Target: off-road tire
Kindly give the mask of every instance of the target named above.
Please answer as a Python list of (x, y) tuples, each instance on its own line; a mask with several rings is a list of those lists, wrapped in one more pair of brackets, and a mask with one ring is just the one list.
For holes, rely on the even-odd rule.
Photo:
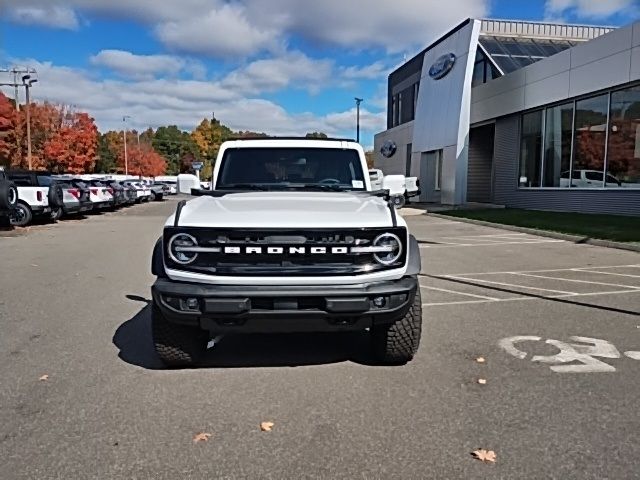
[(29, 206), (22, 202), (18, 202), (15, 209), (11, 213), (11, 224), (14, 226), (24, 227), (30, 224), (33, 218), (33, 214)]
[(205, 353), (208, 339), (208, 332), (198, 328), (171, 323), (163, 316), (158, 307), (154, 304), (152, 307), (152, 332), (155, 349), (160, 359), (166, 367), (191, 367), (197, 364)]
[(56, 183), (52, 183), (49, 188), (48, 197), (49, 206), (53, 209), (60, 208), (64, 206), (64, 194), (63, 189), (61, 185)]
[(156, 201), (156, 193), (152, 191), (151, 193), (151, 197), (149, 198), (153, 201)]
[(14, 183), (10, 181), (6, 181), (0, 180), (0, 210), (10, 210), (16, 207), (18, 200), (18, 192), (16, 187)]
[(57, 221), (61, 219), (63, 215), (63, 209), (61, 208), (56, 208), (58, 209), (54, 209), (51, 214), (51, 220), (53, 221)]
[(422, 324), (422, 305), (421, 301), (420, 288), (418, 287), (412, 304), (410, 308), (404, 316), (393, 323), (389, 325), (381, 325), (373, 327), (371, 331), (374, 358), (378, 361), (385, 364), (404, 364), (412, 360), (418, 349), (420, 341)]

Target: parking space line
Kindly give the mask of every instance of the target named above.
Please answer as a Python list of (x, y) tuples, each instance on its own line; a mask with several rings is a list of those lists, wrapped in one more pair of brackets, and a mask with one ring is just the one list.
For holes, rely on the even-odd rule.
[(461, 301), (443, 302), (423, 303), (422, 307), (441, 306), (467, 304), (499, 303), (507, 302), (531, 300), (544, 300), (563, 299), (577, 297), (586, 297), (595, 296), (614, 295), (636, 293), (640, 293), (640, 289), (634, 290), (627, 290), (603, 292), (579, 293), (573, 293), (560, 295), (540, 296), (533, 297), (525, 296), (509, 298), (504, 298), (493, 300), (477, 300)]
[(563, 290), (559, 290), (528, 286), (499, 282), (479, 279), (471, 278), (467, 278), (450, 275), (444, 275), (443, 278), (450, 278), (456, 280), (473, 281), (490, 284), (510, 287), (511, 288), (519, 288), (533, 290), (550, 292), (568, 295), (574, 295), (579, 292), (572, 292)]
[(562, 278), (539, 275), (528, 273), (514, 273), (514, 275), (524, 276), (528, 277), (544, 279), (565, 281), (569, 282), (589, 284), (616, 287), (621, 288), (625, 288), (639, 290), (640, 287), (636, 287), (628, 285), (617, 284), (602, 282), (589, 281), (585, 280), (573, 279)]
[(458, 295), (467, 296), (480, 299), (489, 300), (499, 300), (498, 298), (468, 293), (451, 290), (436, 287), (426, 286), (421, 286), (421, 288), (424, 288), (437, 291), (449, 293)]
[(579, 267), (573, 267), (557, 269), (532, 270), (518, 271), (507, 271), (485, 272), (463, 273), (459, 273), (454, 275), (462, 277), (465, 276), (487, 275), (506, 274), (533, 273), (559, 272), (568, 271), (581, 271), (584, 269), (601, 269), (624, 268), (640, 268), (640, 265), (634, 264), (632, 265), (625, 265), (603, 266)]
[(640, 278), (640, 275), (623, 274), (619, 273), (609, 272), (605, 272), (594, 270), (579, 269), (574, 271), (578, 271), (599, 274), (614, 276), (618, 276), (636, 278)]
[(563, 240), (536, 240), (534, 241), (510, 242), (503, 242), (471, 244), (464, 244), (424, 245), (420, 245), (420, 248), (444, 248), (467, 247), (480, 247), (489, 246), (512, 245), (539, 244), (554, 243), (567, 243)]

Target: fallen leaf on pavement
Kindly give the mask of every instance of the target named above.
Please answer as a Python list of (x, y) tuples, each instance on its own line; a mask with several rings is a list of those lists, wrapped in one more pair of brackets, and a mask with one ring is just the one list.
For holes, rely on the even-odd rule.
[(262, 422), (260, 425), (261, 431), (263, 431), (270, 432), (274, 426), (274, 423), (269, 421), (265, 422)]
[(488, 380), (480, 378), (482, 379), (478, 379), (478, 384), (484, 385), (488, 382), (486, 381)]
[(199, 433), (194, 436), (193, 441), (195, 443), (201, 442), (202, 441), (207, 442), (212, 435), (212, 434), (202, 432), (204, 433)]
[(50, 375), (44, 374), (46, 375), (42, 375), (39, 379), (39, 381), (44, 381), (48, 380), (49, 376)]
[(481, 357), (476, 358), (476, 362), (479, 363), (485, 363), (486, 361), (484, 357), (480, 356)]
[(495, 463), (496, 459), (496, 454), (494, 451), (490, 450), (480, 449), (475, 450), (477, 451), (472, 452), (475, 458), (481, 461)]

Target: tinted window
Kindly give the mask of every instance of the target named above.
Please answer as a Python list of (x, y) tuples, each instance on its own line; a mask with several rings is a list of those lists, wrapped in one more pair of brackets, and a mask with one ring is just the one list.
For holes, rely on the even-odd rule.
[(358, 151), (350, 149), (306, 148), (243, 148), (226, 150), (222, 159), (217, 185), (218, 189), (232, 189), (236, 185), (257, 185), (272, 189), (293, 187), (298, 188), (310, 188), (321, 185), (351, 190), (365, 190), (365, 181)]
[[(607, 120), (607, 115), (608, 99), (606, 94), (576, 102), (576, 107), (574, 133), (574, 161), (573, 166), (574, 170), (595, 170), (604, 172), (605, 145)], [(593, 184), (589, 187), (598, 187), (599, 185)], [(602, 181), (602, 175), (599, 180)]]
[(588, 171), (584, 173), (587, 180), (599, 181), (602, 182), (603, 180), (603, 173), (599, 172), (594, 172)]
[(559, 177), (560, 172), (567, 172), (567, 176), (562, 178), (568, 178), (568, 171), (570, 167), (571, 159), (571, 154), (573, 115), (573, 102), (546, 109), (545, 134), (545, 157), (543, 177), (543, 187), (549, 187), (570, 186), (566, 183), (560, 186)]
[(640, 85), (611, 93), (611, 107), (609, 131), (609, 141), (607, 165), (609, 174), (617, 179), (611, 182), (608, 175), (607, 182), (617, 186), (621, 180), (627, 187), (640, 188)]
[(522, 117), (521, 158), (520, 156), (520, 178), (519, 185), (522, 187), (540, 187), (541, 162), (542, 158), (542, 110), (524, 114)]
[(47, 187), (51, 186), (52, 180), (53, 179), (49, 176), (38, 175), (37, 178), (38, 186)]

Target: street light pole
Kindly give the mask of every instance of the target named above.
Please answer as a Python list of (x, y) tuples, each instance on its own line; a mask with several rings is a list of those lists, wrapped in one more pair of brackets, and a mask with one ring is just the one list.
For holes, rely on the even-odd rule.
[(125, 175), (128, 176), (128, 161), (127, 148), (126, 127), (126, 120), (131, 118), (130, 116), (126, 115), (124, 116), (123, 117), (123, 125), (124, 123), (123, 132), (124, 151), (125, 169)]
[(25, 110), (26, 118), (27, 140), (27, 155), (28, 169), (31, 170), (32, 168), (32, 145), (31, 136), (30, 113), (30, 89), (33, 84), (38, 81), (35, 79), (31, 79), (31, 75), (26, 75), (22, 77), (23, 84), (25, 87), (25, 97), (26, 101)]
[(359, 144), (360, 140), (360, 105), (363, 101), (363, 99), (361, 98), (355, 97), (357, 113), (357, 133), (356, 140)]

